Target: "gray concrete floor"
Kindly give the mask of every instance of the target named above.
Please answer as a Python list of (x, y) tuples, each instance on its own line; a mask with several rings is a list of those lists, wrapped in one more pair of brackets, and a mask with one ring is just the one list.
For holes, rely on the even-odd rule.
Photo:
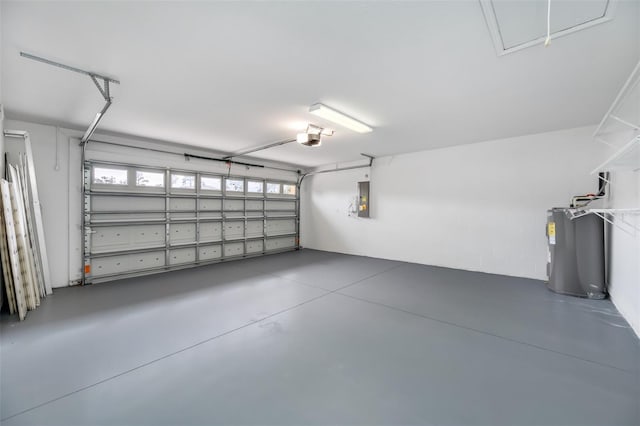
[(280, 424), (563, 425), (640, 425), (640, 342), (610, 302), (585, 300), (553, 294), (539, 281), (307, 250), (103, 284), (58, 290), (22, 323), (5, 315), (1, 319), (0, 361), (1, 421), (3, 425), (139, 425)]

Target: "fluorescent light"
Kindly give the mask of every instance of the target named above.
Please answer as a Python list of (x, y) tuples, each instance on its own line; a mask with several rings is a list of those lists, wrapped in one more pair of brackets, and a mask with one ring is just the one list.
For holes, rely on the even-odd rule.
[(365, 124), (342, 113), (330, 108), (323, 104), (318, 103), (313, 105), (309, 108), (309, 112), (313, 114), (359, 133), (367, 133), (372, 131), (373, 129)]
[(308, 126), (308, 122), (304, 121), (305, 122), (299, 121), (294, 121), (290, 122), (286, 122), (285, 127), (291, 130), (298, 131), (304, 131)]

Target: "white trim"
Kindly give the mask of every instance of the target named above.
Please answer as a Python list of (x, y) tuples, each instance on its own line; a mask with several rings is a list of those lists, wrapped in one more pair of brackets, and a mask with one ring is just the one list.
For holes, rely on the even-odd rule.
[[(509, 48), (505, 48), (500, 29), (493, 5), (493, 0), (479, 0), (486, 23), (496, 51), (497, 55), (501, 56), (544, 43), (546, 39), (546, 34), (540, 37), (535, 39)], [(550, 38), (551, 40), (571, 34), (609, 21), (613, 19), (618, 0), (608, 0), (604, 16), (566, 29), (551, 33)]]

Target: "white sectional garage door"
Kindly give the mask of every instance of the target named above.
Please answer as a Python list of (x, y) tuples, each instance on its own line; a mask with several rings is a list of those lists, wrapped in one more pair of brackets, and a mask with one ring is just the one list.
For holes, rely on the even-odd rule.
[(85, 163), (83, 216), (84, 220), (84, 280), (88, 283), (158, 272), (235, 259), (298, 249), (298, 195), (296, 182), (252, 177), (104, 162), (91, 160)]

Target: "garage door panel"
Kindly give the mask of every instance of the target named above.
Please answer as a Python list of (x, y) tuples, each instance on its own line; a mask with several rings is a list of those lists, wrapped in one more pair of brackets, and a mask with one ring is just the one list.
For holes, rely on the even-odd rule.
[(200, 224), (200, 229), (199, 236), (201, 242), (208, 241), (218, 241), (222, 239), (222, 222), (204, 222)]
[(165, 225), (146, 225), (144, 226), (132, 226), (127, 228), (132, 228), (132, 237), (133, 239), (132, 244), (135, 248), (151, 245), (163, 244), (165, 239)]
[(179, 224), (173, 223), (169, 225), (169, 240), (171, 244), (184, 243), (188, 243), (195, 242), (196, 238), (196, 223), (189, 223)]
[(94, 232), (91, 236), (91, 253), (97, 253), (125, 250), (140, 249), (164, 245), (165, 237), (165, 225), (131, 225), (129, 226), (114, 226), (96, 227)]
[(224, 234), (225, 240), (235, 239), (244, 237), (244, 221), (233, 221), (231, 222), (225, 223)]
[(273, 211), (269, 212), (266, 212), (266, 217), (269, 218), (290, 218), (288, 217), (294, 218), (296, 217), (295, 212), (281, 211)]
[(141, 197), (127, 196), (119, 197), (94, 195), (91, 198), (91, 210), (96, 212), (103, 211), (123, 211), (132, 212), (142, 210), (165, 210), (165, 202), (164, 198), (148, 197)]
[(244, 200), (231, 199), (225, 199), (223, 203), (224, 209), (226, 211), (244, 211)]
[(249, 211), (257, 211), (262, 212), (264, 204), (262, 200), (247, 200), (246, 203), (246, 210)]
[(235, 242), (237, 243), (226, 243), (224, 246), (224, 255), (225, 257), (229, 257), (240, 256), (244, 254), (244, 243), (240, 242)]
[(268, 236), (286, 234), (295, 232), (295, 219), (267, 219), (266, 226), (266, 232)]
[(271, 210), (290, 211), (294, 212), (296, 209), (296, 201), (282, 201), (266, 200), (266, 210)]
[(249, 220), (248, 222), (247, 220), (246, 236), (249, 237), (253, 237), (262, 236), (264, 231), (264, 224), (262, 220), (259, 221), (255, 220)]
[(222, 216), (221, 212), (215, 211), (200, 211), (199, 214), (200, 219), (220, 219), (223, 217)]
[(268, 238), (266, 242), (266, 251), (277, 250), (281, 250), (295, 247), (295, 237), (280, 237), (278, 238)]
[(200, 199), (198, 203), (200, 212), (201, 211), (218, 211), (222, 210), (222, 200), (220, 199)]
[(170, 211), (185, 211), (194, 212), (196, 209), (196, 200), (187, 198), (171, 198), (169, 201), (169, 207)]
[(94, 278), (105, 275), (122, 274), (144, 269), (155, 268), (164, 266), (165, 258), (163, 250), (143, 253), (122, 255), (103, 257), (93, 259), (92, 263), (91, 274)]
[(96, 223), (110, 221), (163, 221), (165, 218), (165, 213), (138, 213), (125, 212), (121, 213), (100, 213), (92, 215), (92, 222)]
[[(86, 229), (84, 251), (84, 276), (90, 282), (93, 277), (103, 282), (125, 276), (140, 275), (229, 259), (259, 255), (269, 251), (295, 249), (297, 245), (297, 198), (285, 199), (282, 193), (266, 193), (265, 178), (234, 176), (221, 176), (193, 171), (163, 168), (159, 178), (151, 176), (142, 185), (136, 177), (139, 171), (149, 171), (151, 167), (110, 163), (101, 164), (96, 160), (90, 160), (85, 165), (84, 197), (83, 208)], [(94, 165), (102, 168), (99, 185), (92, 185)], [(177, 175), (191, 176), (190, 180), (174, 180)]]
[(200, 261), (205, 261), (217, 259), (221, 258), (222, 250), (220, 245), (208, 245), (199, 247), (199, 257)]
[(250, 240), (252, 241), (247, 241), (246, 246), (246, 253), (249, 254), (260, 253), (264, 251), (264, 247), (263, 242), (262, 240)]
[(241, 211), (237, 211), (239, 212), (226, 212), (224, 213), (224, 217), (226, 218), (235, 219), (233, 218), (239, 219), (244, 217), (244, 213)]
[(195, 262), (196, 258), (195, 253), (196, 255), (196, 250), (195, 246), (190, 248), (172, 249), (169, 253), (169, 265), (175, 265), (191, 263)]
[(182, 213), (170, 213), (170, 218), (172, 221), (183, 222), (195, 222), (197, 218), (195, 214), (195, 212), (184, 212)]

